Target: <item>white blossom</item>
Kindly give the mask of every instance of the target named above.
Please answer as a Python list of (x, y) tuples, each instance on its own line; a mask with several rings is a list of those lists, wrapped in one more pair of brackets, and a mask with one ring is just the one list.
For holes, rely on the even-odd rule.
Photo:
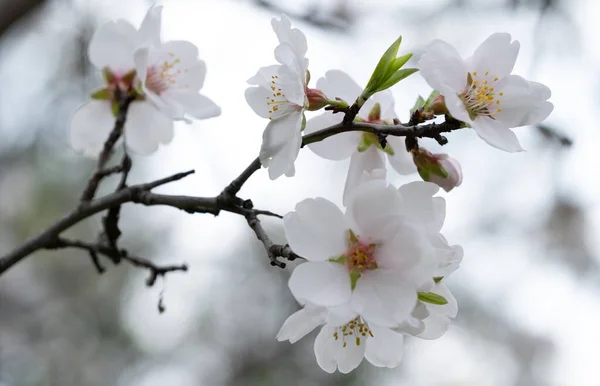
[(348, 303), (354, 312), (370, 322), (383, 327), (394, 327), (409, 318), (417, 302), (417, 292), (423, 288), (432, 286), (436, 264), (436, 252), (431, 238), (439, 233), (443, 219), (435, 216), (431, 208), (417, 205), (403, 198), (403, 194), (377, 177), (357, 187), (350, 196), (345, 214), (334, 204), (322, 198), (304, 200), (297, 205), (295, 211), (284, 216), (284, 229), (289, 244), (293, 251), (308, 260), (294, 270), (289, 282), (291, 292), (301, 304), (309, 303), (325, 307), (335, 307)]
[(509, 128), (535, 124), (544, 120), (553, 111), (553, 104), (547, 101), (551, 95), (550, 89), (540, 83), (529, 81), (517, 75), (511, 75), (519, 49), (519, 41), (511, 42), (511, 36), (506, 33), (494, 33), (478, 47), (470, 58), (463, 60), (454, 47), (441, 40), (436, 40), (429, 44), (419, 62), (420, 72), (431, 87), (437, 90), (444, 96), (447, 109), (453, 117), (471, 126), (481, 138), (494, 147), (510, 152), (514, 152), (523, 150), (516, 136)]
[(302, 140), (301, 133), (305, 110), (308, 106), (307, 88), (306, 81), (308, 61), (305, 57), (307, 49), (307, 43), (304, 35), (300, 30), (291, 28), (291, 23), (285, 15), (281, 15), (280, 19), (273, 18), (272, 25), (280, 43), (275, 50), (275, 57), (280, 64), (260, 68), (256, 75), (249, 79), (248, 83), (254, 87), (249, 87), (245, 94), (247, 102), (257, 115), (270, 120), (263, 133), (263, 141), (259, 155), (262, 165), (268, 168), (270, 178), (274, 180), (282, 175), (291, 176), (295, 174), (294, 163), (298, 155)]
[(321, 368), (327, 372), (332, 373), (338, 370), (342, 373), (348, 373), (356, 368), (365, 358), (372, 364), (378, 367), (387, 367), (392, 368), (398, 366), (402, 359), (404, 335), (387, 327), (381, 327), (367, 321), (343, 307), (336, 309), (329, 309), (308, 304), (304, 308), (291, 315), (284, 323), (277, 335), (279, 341), (289, 340), (293, 344), (319, 326), (323, 326), (315, 340), (314, 349), (317, 362)]

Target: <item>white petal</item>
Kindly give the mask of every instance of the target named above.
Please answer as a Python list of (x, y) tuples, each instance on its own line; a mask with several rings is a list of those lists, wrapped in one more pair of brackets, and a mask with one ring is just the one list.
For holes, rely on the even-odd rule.
[[(331, 136), (319, 142), (312, 143), (308, 145), (309, 149), (321, 157), (332, 160), (342, 160), (350, 157), (353, 153), (358, 151), (357, 148), (363, 132), (356, 131), (352, 131)], [(341, 122), (341, 117), (330, 112), (325, 113), (308, 120), (304, 132), (304, 136)]]
[(395, 113), (394, 108), (395, 104), (392, 92), (389, 89), (384, 91), (376, 93), (368, 99), (361, 109), (358, 115), (360, 117), (367, 119), (372, 109), (376, 103), (379, 103), (381, 110), (380, 116), (382, 120), (392, 119), (397, 117)]
[(457, 95), (455, 91), (447, 87), (445, 87), (438, 91), (443, 95), (445, 99), (445, 104), (451, 116), (456, 119), (466, 123), (469, 125), (472, 125), (472, 121), (467, 111), (463, 102)]
[(262, 87), (248, 87), (245, 92), (245, 97), (248, 104), (253, 110), (256, 114), (263, 118), (270, 118), (268, 117), (278, 118), (285, 111), (278, 112), (273, 113), (272, 106), (267, 102), (271, 99), (266, 98), (272, 98), (272, 90)]
[(140, 26), (138, 40), (138, 45), (152, 45), (156, 46), (160, 45), (161, 41), (161, 22), (162, 6), (152, 6), (148, 11)]
[(292, 29), (290, 20), (286, 15), (282, 14), (279, 20), (274, 17), (271, 21), (273, 29), (276, 34), (280, 44), (285, 43), (289, 44), (293, 49), (295, 53), (298, 57), (305, 57), (307, 50), (307, 41), (305, 35), (297, 28)]
[(338, 257), (346, 251), (348, 236), (348, 227), (341, 211), (336, 205), (322, 198), (306, 199), (296, 205), (295, 211), (284, 216), (283, 222), (285, 234), (288, 242), (294, 252), (311, 261), (320, 261)]
[(198, 47), (191, 42), (181, 40), (183, 41), (169, 41), (162, 44), (158, 47), (158, 51), (162, 54), (157, 63), (152, 64), (163, 64), (164, 59), (175, 58), (179, 60), (173, 65), (182, 70), (195, 66), (199, 62), (198, 55)]
[(394, 224), (395, 233), (390, 237), (380, 242), (375, 251), (375, 257), (379, 267), (390, 269), (398, 270), (403, 273), (406, 280), (418, 286), (424, 281), (431, 280), (439, 264), (435, 251), (423, 228), (417, 223), (405, 221), (399, 221)]
[(354, 310), (349, 303), (342, 304), (344, 305), (333, 307), (327, 307), (326, 323), (333, 325), (342, 326), (346, 324), (357, 317), (358, 315)]
[(482, 76), (487, 72), (489, 72), (488, 76), (502, 78), (510, 74), (514, 67), (519, 50), (520, 45), (518, 41), (511, 42), (511, 36), (507, 33), (494, 33), (483, 42), (475, 51), (472, 57), (467, 59), (468, 69), (471, 73), (475, 71)]
[(395, 368), (401, 363), (403, 355), (404, 341), (404, 336), (400, 333), (393, 331), (388, 328), (379, 327), (370, 325), (369, 327), (373, 335), (367, 340), (366, 345), (365, 357), (373, 366), (382, 367)]
[(444, 305), (438, 305), (425, 303), (425, 306), (429, 312), (429, 316), (423, 320), (425, 327), (424, 331), (417, 335), (419, 338), (431, 340), (439, 338), (447, 331), (452, 319), (454, 319), (458, 312), (458, 306), (456, 300), (444, 283), (437, 283), (432, 291), (433, 292), (442, 296), (449, 302)]
[(300, 129), (302, 118), (302, 112), (295, 112), (279, 118), (271, 120), (265, 129), (263, 136), (263, 141), (259, 155), (262, 165), (269, 168), (269, 177), (273, 180), (288, 172), (293, 166), (299, 152), (302, 140)]
[(173, 121), (154, 107), (151, 103), (142, 101), (143, 102), (135, 102), (130, 105), (127, 118), (124, 129), (124, 136), (127, 147), (137, 153), (143, 155), (148, 155), (157, 150), (159, 144), (168, 144), (173, 138)]
[(355, 369), (361, 362), (364, 356), (365, 350), (365, 344), (356, 345), (355, 341), (351, 339), (346, 339), (346, 346), (344, 348), (341, 333), (339, 333), (339, 340), (335, 339), (334, 335), (336, 328), (330, 325), (325, 325), (316, 338), (314, 348), (317, 362), (322, 369), (329, 373), (333, 373), (338, 368), (340, 372), (345, 374)]
[(357, 229), (352, 229), (361, 236), (376, 238), (371, 241), (377, 241), (380, 236), (380, 225), (381, 219), (400, 214), (402, 202), (401, 196), (393, 186), (386, 185), (385, 181), (379, 180), (375, 180), (370, 182), (362, 184), (356, 188), (348, 199), (346, 216), (350, 219), (351, 223), (356, 225)]
[(406, 149), (405, 142), (402, 137), (387, 136), (388, 145), (394, 150), (394, 155), (387, 155), (389, 161), (391, 165), (397, 173), (404, 175), (415, 173), (417, 170), (416, 166), (410, 153)]
[(81, 152), (90, 157), (98, 157), (103, 147), (104, 143), (107, 139), (115, 124), (115, 118), (112, 112), (110, 103), (106, 101), (93, 100), (78, 108), (73, 114), (70, 124), (70, 142), (75, 151)]
[(366, 272), (357, 280), (356, 287), (352, 293), (351, 304), (355, 311), (368, 321), (384, 327), (394, 327), (401, 323), (409, 317), (417, 303), (417, 293), (416, 288), (403, 281), (403, 277), (391, 271), (383, 269), (374, 269), (376, 270)]
[(289, 286), (290, 290), (298, 302), (302, 304), (307, 302), (319, 306), (328, 307), (339, 306), (349, 301), (351, 295), (350, 278), (346, 267), (342, 264), (330, 262), (306, 262), (295, 268), (289, 280)]
[(370, 146), (366, 151), (353, 153), (351, 159), (343, 195), (343, 202), (347, 207), (349, 200), (349, 198), (352, 193), (360, 184), (360, 182), (365, 172), (369, 173), (378, 169), (385, 169), (385, 163), (382, 155), (375, 146)]
[(137, 30), (131, 24), (124, 20), (118, 20), (109, 22), (100, 26), (94, 33), (91, 39), (88, 49), (88, 54), (90, 61), (96, 68), (100, 69), (107, 67), (119, 75), (121, 75), (135, 68), (133, 57), (134, 50), (136, 49)]
[(317, 82), (317, 89), (321, 90), (330, 99), (340, 98), (351, 104), (355, 101), (362, 91), (361, 87), (347, 74), (340, 70), (331, 70), (326, 72), (325, 77), (320, 78)]
[(549, 88), (537, 82), (530, 82), (519, 76), (513, 75), (506, 78), (504, 87), (502, 88), (503, 96), (499, 98), (501, 102), (499, 106), (503, 109), (495, 114), (495, 118), (507, 127), (516, 127), (535, 124), (544, 120), (553, 111), (553, 104), (547, 101), (551, 93)]
[(427, 226), (429, 230), (436, 233), (439, 232), (443, 225), (446, 210), (445, 201), (442, 197), (432, 198), (439, 190), (438, 186), (432, 183), (420, 181), (416, 181), (402, 185), (398, 190), (402, 197), (403, 201), (403, 214), (422, 222)]
[(247, 80), (247, 83), (251, 85), (264, 86), (262, 87), (268, 88), (272, 83), (272, 79), (271, 77), (278, 74), (282, 65), (272, 65), (270, 66), (262, 67), (258, 70), (256, 74)]
[(509, 152), (519, 152), (524, 150), (521, 146), (515, 134), (501, 122), (481, 115), (474, 120), (472, 126), (480, 138), (481, 138), (490, 145), (501, 150)]
[(211, 100), (209, 98), (194, 91), (174, 90), (165, 92), (165, 95), (167, 95), (179, 105), (180, 105), (183, 110), (185, 115), (188, 115), (196, 119), (205, 119), (215, 117), (221, 115), (221, 109)]
[(454, 47), (447, 43), (441, 40), (435, 40), (426, 47), (425, 52), (421, 57), (418, 64), (422, 76), (432, 88), (441, 92), (443, 88), (450, 88), (456, 93), (460, 93), (465, 90), (467, 79), (467, 71), (464, 61)]
[(324, 322), (325, 309), (323, 307), (320, 312), (307, 312), (307, 310), (303, 308), (295, 313), (288, 317), (279, 331), (276, 337), (277, 341), (283, 341), (288, 340), (293, 344), (302, 338)]

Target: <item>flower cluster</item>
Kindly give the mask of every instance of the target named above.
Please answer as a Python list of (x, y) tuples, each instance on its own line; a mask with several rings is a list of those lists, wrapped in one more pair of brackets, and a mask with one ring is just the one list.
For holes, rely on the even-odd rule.
[(173, 121), (182, 120), (189, 122), (189, 118), (204, 119), (220, 115), (220, 108), (199, 92), (203, 85), (206, 72), (205, 63), (198, 59), (198, 48), (188, 41), (161, 41), (161, 6), (154, 6), (148, 12), (138, 30), (124, 19), (106, 23), (95, 31), (88, 48), (88, 56), (91, 63), (103, 73), (107, 87), (92, 94), (93, 100), (80, 107), (73, 115), (70, 126), (71, 143), (74, 149), (92, 157), (98, 155), (112, 128), (114, 120), (123, 101), (128, 98), (132, 101), (129, 106), (123, 134), (126, 147), (140, 154), (149, 154), (155, 151), (159, 145), (169, 143), (173, 137)]
[[(450, 44), (437, 40), (428, 45), (415, 68), (403, 68), (413, 54), (398, 55), (401, 37), (385, 51), (364, 89), (342, 70), (330, 70), (316, 82), (316, 88), (310, 88), (307, 38), (283, 15), (271, 21), (278, 43), (274, 51), (275, 64), (260, 69), (248, 82), (245, 98), (255, 114), (268, 119), (258, 157), (272, 179), (295, 176), (295, 162), (303, 144), (325, 159), (338, 161), (350, 159), (341, 208), (324, 198), (305, 199), (282, 219), (289, 248), (307, 261), (294, 268), (289, 281), (290, 291), (302, 308), (285, 321), (276, 339), (293, 343), (320, 327), (314, 346), (317, 363), (326, 371), (347, 373), (356, 368), (364, 358), (377, 367), (395, 367), (402, 361), (404, 335), (427, 339), (441, 338), (458, 312), (457, 302), (446, 285), (446, 278), (458, 268), (464, 254), (460, 246), (451, 246), (441, 232), (446, 212), (446, 200), (436, 195), (441, 186), (447, 193), (462, 183), (461, 165), (446, 154), (434, 154), (417, 142), (427, 135), (444, 145), (442, 124), (450, 125), (445, 132), (470, 127), (488, 144), (511, 153), (522, 150), (513, 128), (543, 121), (553, 109), (548, 87), (512, 74), (520, 44), (504, 33), (493, 34), (465, 61)], [(91, 63), (103, 72), (107, 87), (92, 94), (93, 99), (75, 112), (71, 122), (71, 140), (74, 148), (90, 155), (98, 155), (115, 121), (125, 114), (124, 141), (127, 148), (146, 155), (173, 137), (173, 122), (219, 116), (220, 108), (200, 93), (207, 68), (198, 57), (198, 48), (186, 41), (161, 41), (161, 7), (151, 8), (138, 30), (123, 20), (102, 25), (94, 34), (88, 52)], [(419, 97), (405, 125), (400, 123), (390, 88), (418, 70), (433, 89), (428, 98)], [(417, 173), (423, 181), (413, 181), (397, 188), (387, 181), (387, 163), (399, 174)], [(307, 120), (306, 113), (323, 109), (322, 113)], [(444, 115), (444, 123), (426, 123)], [(423, 136), (424, 127), (432, 131)]]

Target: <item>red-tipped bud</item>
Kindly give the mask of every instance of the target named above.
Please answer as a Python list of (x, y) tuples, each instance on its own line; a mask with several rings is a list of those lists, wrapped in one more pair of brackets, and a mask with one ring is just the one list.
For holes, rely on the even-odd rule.
[(462, 182), (462, 172), (460, 164), (454, 159), (445, 154), (433, 154), (426, 149), (421, 147), (417, 150), (412, 151), (414, 163), (417, 167), (418, 172), (424, 181), (435, 183), (447, 192), (451, 191), (454, 187), (459, 186)]
[(307, 110), (312, 111), (318, 110), (328, 105), (330, 101), (321, 90), (308, 88), (306, 90), (306, 94), (308, 101), (308, 105)]

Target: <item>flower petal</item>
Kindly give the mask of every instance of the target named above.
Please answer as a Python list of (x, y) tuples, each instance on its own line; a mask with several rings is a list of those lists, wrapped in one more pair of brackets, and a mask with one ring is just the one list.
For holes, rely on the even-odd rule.
[(445, 284), (440, 282), (436, 284), (432, 292), (433, 292), (442, 296), (449, 302), (444, 305), (438, 305), (426, 303), (425, 306), (429, 312), (429, 316), (423, 320), (425, 327), (424, 331), (417, 335), (419, 338), (431, 340), (439, 338), (447, 331), (452, 319), (454, 319), (458, 312), (458, 305), (456, 300)]
[(115, 118), (112, 112), (110, 104), (108, 101), (93, 100), (83, 105), (76, 110), (71, 118), (70, 127), (70, 142), (75, 151), (81, 152), (90, 157), (98, 157), (102, 149), (104, 144), (113, 128), (115, 123)]
[(322, 198), (306, 199), (297, 204), (294, 212), (291, 212), (284, 216), (283, 223), (285, 233), (288, 243), (294, 252), (311, 261), (322, 261), (332, 258), (336, 258), (345, 252), (347, 247), (348, 227), (341, 211), (334, 203)]
[(325, 77), (320, 78), (317, 82), (317, 89), (321, 90), (330, 99), (340, 98), (351, 104), (361, 93), (362, 91), (361, 87), (347, 74), (340, 70), (330, 70), (326, 72)]
[(162, 6), (152, 6), (148, 11), (140, 26), (138, 37), (138, 45), (151, 45), (156, 46), (160, 45), (161, 41), (161, 22)]
[(330, 262), (307, 262), (299, 265), (293, 271), (288, 284), (291, 292), (299, 303), (303, 304), (308, 302), (318, 306), (328, 307), (339, 306), (349, 301), (351, 294), (350, 278), (346, 267), (342, 264)]
[(439, 187), (432, 183), (420, 181), (416, 181), (402, 185), (398, 190), (402, 197), (404, 203), (402, 207), (404, 215), (411, 217), (417, 221), (423, 222), (430, 231), (436, 233), (441, 230), (445, 217), (446, 207), (444, 198), (440, 197), (432, 197), (439, 191)]
[(445, 99), (445, 104), (451, 116), (456, 119), (466, 123), (472, 127), (472, 121), (470, 117), (462, 100), (457, 96), (456, 92), (448, 87), (443, 87), (440, 91), (441, 95), (443, 95)]
[(524, 151), (520, 144), (516, 135), (508, 128), (499, 121), (483, 116), (478, 116), (473, 122), (472, 126), (480, 138), (481, 138), (490, 145), (501, 150), (509, 152), (517, 152)]
[(392, 92), (388, 89), (381, 92), (376, 93), (367, 100), (361, 109), (358, 115), (360, 117), (367, 119), (372, 109), (376, 103), (379, 103), (381, 110), (380, 115), (382, 120), (387, 120), (392, 119), (397, 117), (395, 111), (394, 112), (395, 103)]
[(374, 170), (379, 169), (385, 169), (385, 163), (382, 155), (375, 146), (370, 146), (365, 152), (356, 152), (352, 154), (344, 191), (343, 196), (343, 201), (344, 205), (348, 205), (350, 196), (355, 189), (359, 186), (365, 172), (370, 173)]
[(135, 68), (133, 57), (133, 53), (136, 49), (137, 37), (138, 32), (133, 25), (123, 19), (106, 23), (100, 26), (94, 33), (88, 47), (88, 56), (91, 62), (96, 68), (101, 69), (107, 67), (118, 75), (122, 75)]
[(335, 326), (325, 325), (321, 330), (315, 341), (314, 349), (317, 362), (322, 369), (329, 373), (333, 373), (338, 368), (340, 372), (346, 374), (358, 367), (364, 356), (366, 344), (357, 344), (352, 340), (348, 339), (344, 348), (344, 339), (335, 339), (334, 334), (337, 330)]
[(127, 118), (124, 129), (124, 136), (127, 147), (137, 153), (143, 155), (148, 155), (157, 150), (159, 144), (167, 144), (173, 139), (173, 121), (168, 117), (157, 109), (149, 102), (141, 101), (143, 102), (135, 102), (130, 105)]
[(379, 367), (396, 368), (402, 361), (404, 345), (404, 338), (403, 334), (393, 331), (388, 328), (378, 327), (369, 325), (373, 337), (368, 338), (366, 344), (365, 357), (369, 362), (375, 366)]
[[(419, 223), (412, 222), (406, 221), (397, 221), (385, 232), (389, 235), (387, 239), (382, 240), (375, 251), (375, 256), (378, 266), (382, 268), (396, 270), (402, 273), (406, 281), (412, 283), (416, 286), (420, 286), (424, 281), (430, 281), (439, 265), (436, 252), (432, 246), (429, 238), (425, 231)], [(394, 233), (389, 231), (395, 229)]]
[(171, 99), (175, 101), (183, 110), (185, 115), (188, 115), (196, 119), (205, 119), (215, 117), (221, 115), (221, 109), (211, 100), (209, 98), (194, 91), (184, 90), (171, 90), (164, 93)]
[(420, 69), (420, 73), (429, 85), (434, 89), (442, 92), (442, 89), (446, 89), (450, 88), (455, 94), (460, 93), (465, 89), (467, 80), (467, 70), (464, 62), (460, 55), (453, 46), (442, 40), (435, 40), (426, 47), (425, 52), (421, 57), (418, 64)]
[(387, 138), (388, 144), (394, 151), (394, 155), (386, 155), (391, 165), (397, 173), (404, 175), (415, 173), (417, 169), (411, 154), (406, 150), (404, 139), (400, 137), (388, 136)]
[[(315, 142), (308, 145), (309, 149), (321, 157), (331, 160), (342, 160), (350, 157), (353, 153), (358, 151), (357, 148), (361, 138), (362, 133), (357, 131), (342, 133), (331, 136), (319, 142)], [(305, 136), (340, 122), (341, 118), (329, 112), (324, 113), (308, 120), (304, 132)]]
[(366, 320), (382, 327), (394, 327), (408, 318), (411, 314), (417, 302), (417, 292), (416, 288), (403, 281), (403, 277), (399, 275), (395, 272), (383, 269), (374, 269), (376, 270), (366, 272), (357, 280), (356, 285), (352, 293), (351, 304), (354, 310)]
[(352, 229), (361, 236), (375, 238), (371, 241), (376, 242), (380, 236), (380, 225), (382, 219), (392, 216), (401, 214), (402, 202), (401, 196), (393, 186), (387, 185), (385, 181), (381, 180), (375, 180), (359, 185), (348, 198), (346, 216), (357, 229)]
[(475, 51), (472, 57), (466, 60), (469, 72), (478, 72), (482, 76), (488, 71), (491, 78), (496, 77), (502, 78), (510, 74), (514, 67), (520, 46), (518, 41), (511, 42), (511, 35), (507, 33), (494, 33), (483, 42)]
[(271, 120), (263, 132), (263, 140), (259, 156), (262, 165), (269, 168), (269, 177), (273, 180), (290, 171), (293, 167), (299, 152), (302, 140), (300, 129), (302, 118), (302, 112), (294, 112), (276, 119)]
[(274, 18), (271, 21), (272, 27), (280, 43), (280, 44), (287, 43), (292, 47), (296, 56), (301, 57), (305, 57), (307, 50), (307, 41), (305, 35), (297, 28), (292, 29), (290, 19), (285, 15), (281, 13), (280, 19)]
[(314, 307), (312, 311), (304, 308), (296, 312), (286, 319), (286, 320), (277, 334), (276, 339), (279, 341), (289, 340), (292, 344), (298, 341), (317, 327), (322, 324), (324, 324), (325, 310), (324, 308), (318, 308)]
[(501, 91), (505, 94), (500, 98), (502, 111), (496, 113), (495, 118), (507, 127), (517, 127), (539, 123), (545, 119), (553, 111), (553, 105), (546, 100), (551, 96), (550, 89), (544, 85), (536, 82), (530, 82), (519, 76), (515, 75), (510, 75), (505, 80), (505, 84)]

